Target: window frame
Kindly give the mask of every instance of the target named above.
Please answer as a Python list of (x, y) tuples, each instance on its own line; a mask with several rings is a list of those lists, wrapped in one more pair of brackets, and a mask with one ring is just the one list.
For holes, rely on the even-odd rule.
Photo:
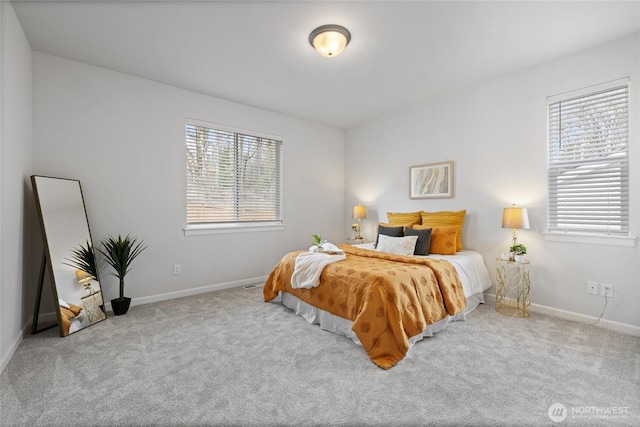
[[(187, 118), (185, 122), (185, 145), (187, 137), (187, 126), (198, 126), (234, 134), (238, 134), (277, 141), (279, 145), (278, 152), (276, 158), (278, 173), (279, 187), (276, 191), (280, 206), (276, 209), (280, 212), (280, 219), (269, 221), (241, 221), (221, 222), (187, 223), (183, 229), (185, 236), (196, 235), (219, 234), (264, 231), (276, 231), (285, 229), (284, 212), (284, 182), (283, 159), (284, 153), (283, 138), (277, 135), (210, 122), (197, 119)], [(185, 194), (184, 217), (187, 222), (187, 194)], [(185, 184), (187, 184), (188, 176), (188, 172), (185, 168)]]
[[(547, 228), (543, 234), (546, 241), (581, 243), (590, 243), (620, 246), (635, 246), (636, 237), (631, 235), (631, 220), (630, 187), (631, 183), (630, 172), (631, 163), (630, 158), (630, 134), (631, 100), (630, 79), (626, 77), (612, 81), (548, 97), (547, 102), (547, 187), (546, 191), (547, 199)], [(552, 124), (551, 111), (551, 106), (560, 103), (596, 95), (596, 94), (615, 90), (626, 86), (626, 105), (628, 117), (626, 127), (626, 148), (625, 146), (627, 172), (621, 187), (626, 187), (626, 195), (627, 203), (626, 216), (627, 230), (620, 232), (608, 232), (604, 230), (597, 230), (591, 231), (551, 228), (552, 216), (551, 206), (554, 199), (552, 195), (552, 168), (559, 166), (552, 164), (552, 141), (551, 128)]]

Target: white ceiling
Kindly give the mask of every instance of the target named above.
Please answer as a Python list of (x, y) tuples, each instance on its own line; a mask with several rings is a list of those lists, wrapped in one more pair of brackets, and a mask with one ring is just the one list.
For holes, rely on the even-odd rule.
[[(471, 2), (401, 1), (373, 2), (298, 2), (136, 1), (47, 1), (13, 0), (14, 9), (34, 50), (130, 74), (217, 97), (347, 129), (385, 114), (423, 103), (428, 99), (542, 63), (640, 31), (640, 1)], [(352, 32), (352, 41), (340, 56), (333, 58), (320, 57), (308, 43), (308, 35), (316, 26), (340, 23)]]

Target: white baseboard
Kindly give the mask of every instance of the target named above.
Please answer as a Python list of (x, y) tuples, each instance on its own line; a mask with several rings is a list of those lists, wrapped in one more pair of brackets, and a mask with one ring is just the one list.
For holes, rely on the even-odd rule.
[[(133, 298), (131, 302), (131, 306), (134, 306), (184, 297), (225, 289), (238, 287), (255, 284), (263, 284), (269, 276), (262, 276), (260, 277), (252, 278), (218, 284), (166, 293), (145, 297), (137, 298)], [(105, 307), (107, 311), (112, 311), (110, 302), (105, 301)]]
[[(585, 315), (556, 308), (532, 303), (530, 306), (530, 311), (564, 319), (584, 323), (594, 323), (599, 318), (594, 316)], [(593, 326), (595, 326), (634, 336), (640, 336), (640, 327), (604, 319), (600, 319), (600, 321)], [(495, 305), (495, 294), (485, 294), (485, 299)]]
[(15, 353), (21, 343), (26, 332), (28, 327), (29, 327), (31, 322), (29, 321), (27, 325), (24, 326), (21, 332), (13, 341), (9, 349), (6, 354), (2, 358), (0, 364), (1, 367), (0, 372), (3, 372), (5, 368)]

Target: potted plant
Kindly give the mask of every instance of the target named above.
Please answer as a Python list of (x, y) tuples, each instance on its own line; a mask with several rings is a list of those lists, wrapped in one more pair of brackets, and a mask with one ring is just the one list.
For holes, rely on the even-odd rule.
[(328, 241), (321, 236), (322, 235), (314, 234), (313, 236), (312, 234), (313, 240), (313, 244), (312, 248), (313, 252), (324, 252), (324, 248), (321, 246), (327, 242)]
[(136, 238), (128, 234), (124, 239), (119, 235), (117, 239), (111, 236), (103, 239), (101, 243), (105, 250), (98, 249), (100, 253), (104, 256), (106, 261), (115, 271), (112, 275), (118, 277), (119, 281), (119, 298), (113, 299), (111, 301), (112, 308), (115, 315), (121, 315), (126, 314), (130, 306), (131, 298), (124, 297), (124, 279), (126, 275), (130, 270), (130, 263), (147, 247), (143, 245), (143, 241), (138, 242)]
[(64, 262), (63, 264), (70, 266), (76, 269), (76, 276), (79, 284), (83, 285), (86, 291), (90, 290), (92, 280), (98, 280), (98, 274), (96, 260), (93, 246), (88, 240), (86, 243), (86, 247), (81, 244), (77, 248), (71, 249), (72, 258), (65, 258), (68, 262)]
[(514, 256), (514, 260), (517, 262), (521, 262), (525, 261), (525, 259), (524, 255), (527, 254), (527, 247), (522, 244), (515, 244), (510, 247), (510, 251)]
[(70, 266), (86, 273), (96, 279), (98, 276), (96, 262), (93, 245), (87, 240), (85, 248), (81, 243), (78, 247), (71, 250), (72, 258), (65, 258), (68, 262), (62, 263), (69, 266)]

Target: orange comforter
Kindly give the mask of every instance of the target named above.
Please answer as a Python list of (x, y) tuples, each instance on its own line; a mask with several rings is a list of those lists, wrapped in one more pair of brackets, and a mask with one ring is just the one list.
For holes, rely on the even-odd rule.
[(270, 274), (264, 286), (264, 301), (272, 301), (280, 291), (287, 292), (316, 307), (346, 319), (353, 321), (352, 329), (360, 341), (372, 361), (382, 369), (388, 369), (403, 359), (410, 346), (409, 338), (423, 332), (426, 326), (462, 311), (467, 304), (458, 275), (454, 268), (448, 261), (436, 259), (408, 257), (359, 248), (348, 245), (340, 245), (347, 259), (324, 267), (319, 286), (309, 289), (295, 289), (290, 286), (296, 257), (301, 251), (286, 254)]

